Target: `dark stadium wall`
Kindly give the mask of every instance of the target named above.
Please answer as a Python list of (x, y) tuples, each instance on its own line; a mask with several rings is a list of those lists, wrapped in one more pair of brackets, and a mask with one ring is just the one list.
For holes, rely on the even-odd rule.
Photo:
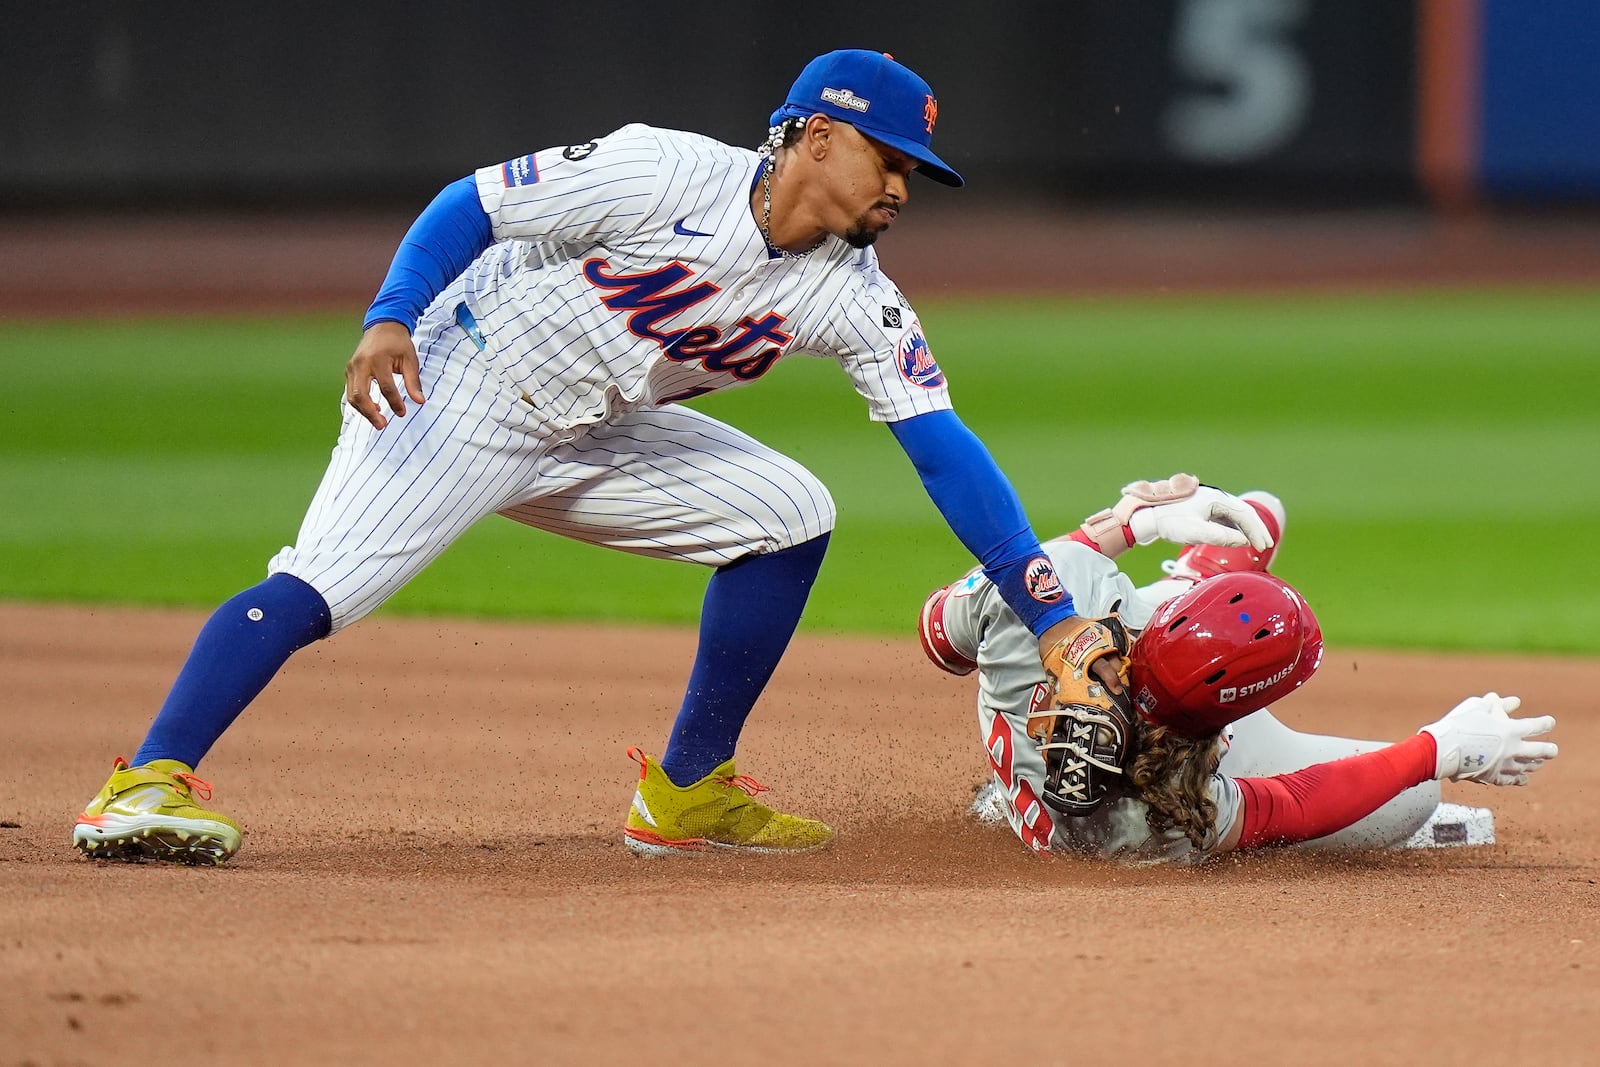
[(940, 97), (939, 150), (970, 178), (973, 197), (1043, 196), (1105, 201), (1355, 204), (1418, 201), (1443, 189), (1580, 200), (1600, 194), (1600, 147), (1570, 131), (1597, 128), (1596, 77), (1582, 62), (1594, 53), (1600, 16), (1586, 0), (1520, 6), (1513, 0), (1342, 0), (1180, 0), (994, 4), (922, 3), (912, 19), (901, 10), (823, 0), (790, 8), (730, 3), (666, 4), (634, 0), (531, 4), (494, 0), (468, 5), (402, 0), (374, 9), (291, 0), (266, 7), (94, 3), (36, 7), (7, 23), (0, 74), (0, 207), (181, 206), (193, 203), (408, 206), (466, 170), (551, 144), (582, 142), (632, 120), (697, 130), (736, 143), (757, 144), (771, 110), (808, 57), (839, 46), (885, 47), (928, 78)]

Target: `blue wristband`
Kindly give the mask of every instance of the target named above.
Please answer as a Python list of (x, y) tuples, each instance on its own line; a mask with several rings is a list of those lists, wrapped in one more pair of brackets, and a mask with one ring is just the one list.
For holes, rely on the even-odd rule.
[(1041, 636), (1051, 627), (1077, 613), (1073, 599), (1060, 581), (1050, 558), (1040, 546), (1036, 554), (1026, 555), (984, 568), (984, 573), (996, 587), (1007, 604), (1035, 636)]

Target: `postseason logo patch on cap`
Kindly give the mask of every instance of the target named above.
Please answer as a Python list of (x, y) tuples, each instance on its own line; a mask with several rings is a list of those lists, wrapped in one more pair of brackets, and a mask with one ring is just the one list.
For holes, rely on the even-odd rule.
[(870, 102), (857, 96), (849, 88), (841, 89), (826, 87), (821, 91), (821, 99), (826, 102), (864, 114), (871, 107)]

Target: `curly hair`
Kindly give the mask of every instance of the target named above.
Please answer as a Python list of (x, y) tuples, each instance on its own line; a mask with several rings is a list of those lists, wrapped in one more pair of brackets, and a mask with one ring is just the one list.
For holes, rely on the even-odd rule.
[(1140, 738), (1139, 750), (1127, 771), (1127, 780), (1133, 791), (1148, 807), (1146, 819), (1151, 832), (1160, 835), (1174, 828), (1179, 829), (1198, 850), (1215, 843), (1217, 806), (1207, 793), (1208, 781), (1220, 763), (1222, 752), (1217, 733), (1201, 739), (1186, 738), (1164, 727), (1146, 724)]

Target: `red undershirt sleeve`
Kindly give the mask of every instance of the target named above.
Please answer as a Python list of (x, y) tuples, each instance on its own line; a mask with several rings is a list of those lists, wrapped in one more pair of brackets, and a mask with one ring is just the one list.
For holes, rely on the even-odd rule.
[(1406, 789), (1433, 779), (1436, 768), (1436, 741), (1430, 733), (1422, 733), (1379, 750), (1321, 764), (1291, 773), (1265, 778), (1235, 778), (1241, 791), (1243, 827), (1237, 849), (1247, 849), (1291, 844), (1324, 836), (1350, 825), (1368, 815)]
[(1068, 536), (1068, 538), (1104, 554), (1099, 545), (1080, 528), (1072, 531)]

